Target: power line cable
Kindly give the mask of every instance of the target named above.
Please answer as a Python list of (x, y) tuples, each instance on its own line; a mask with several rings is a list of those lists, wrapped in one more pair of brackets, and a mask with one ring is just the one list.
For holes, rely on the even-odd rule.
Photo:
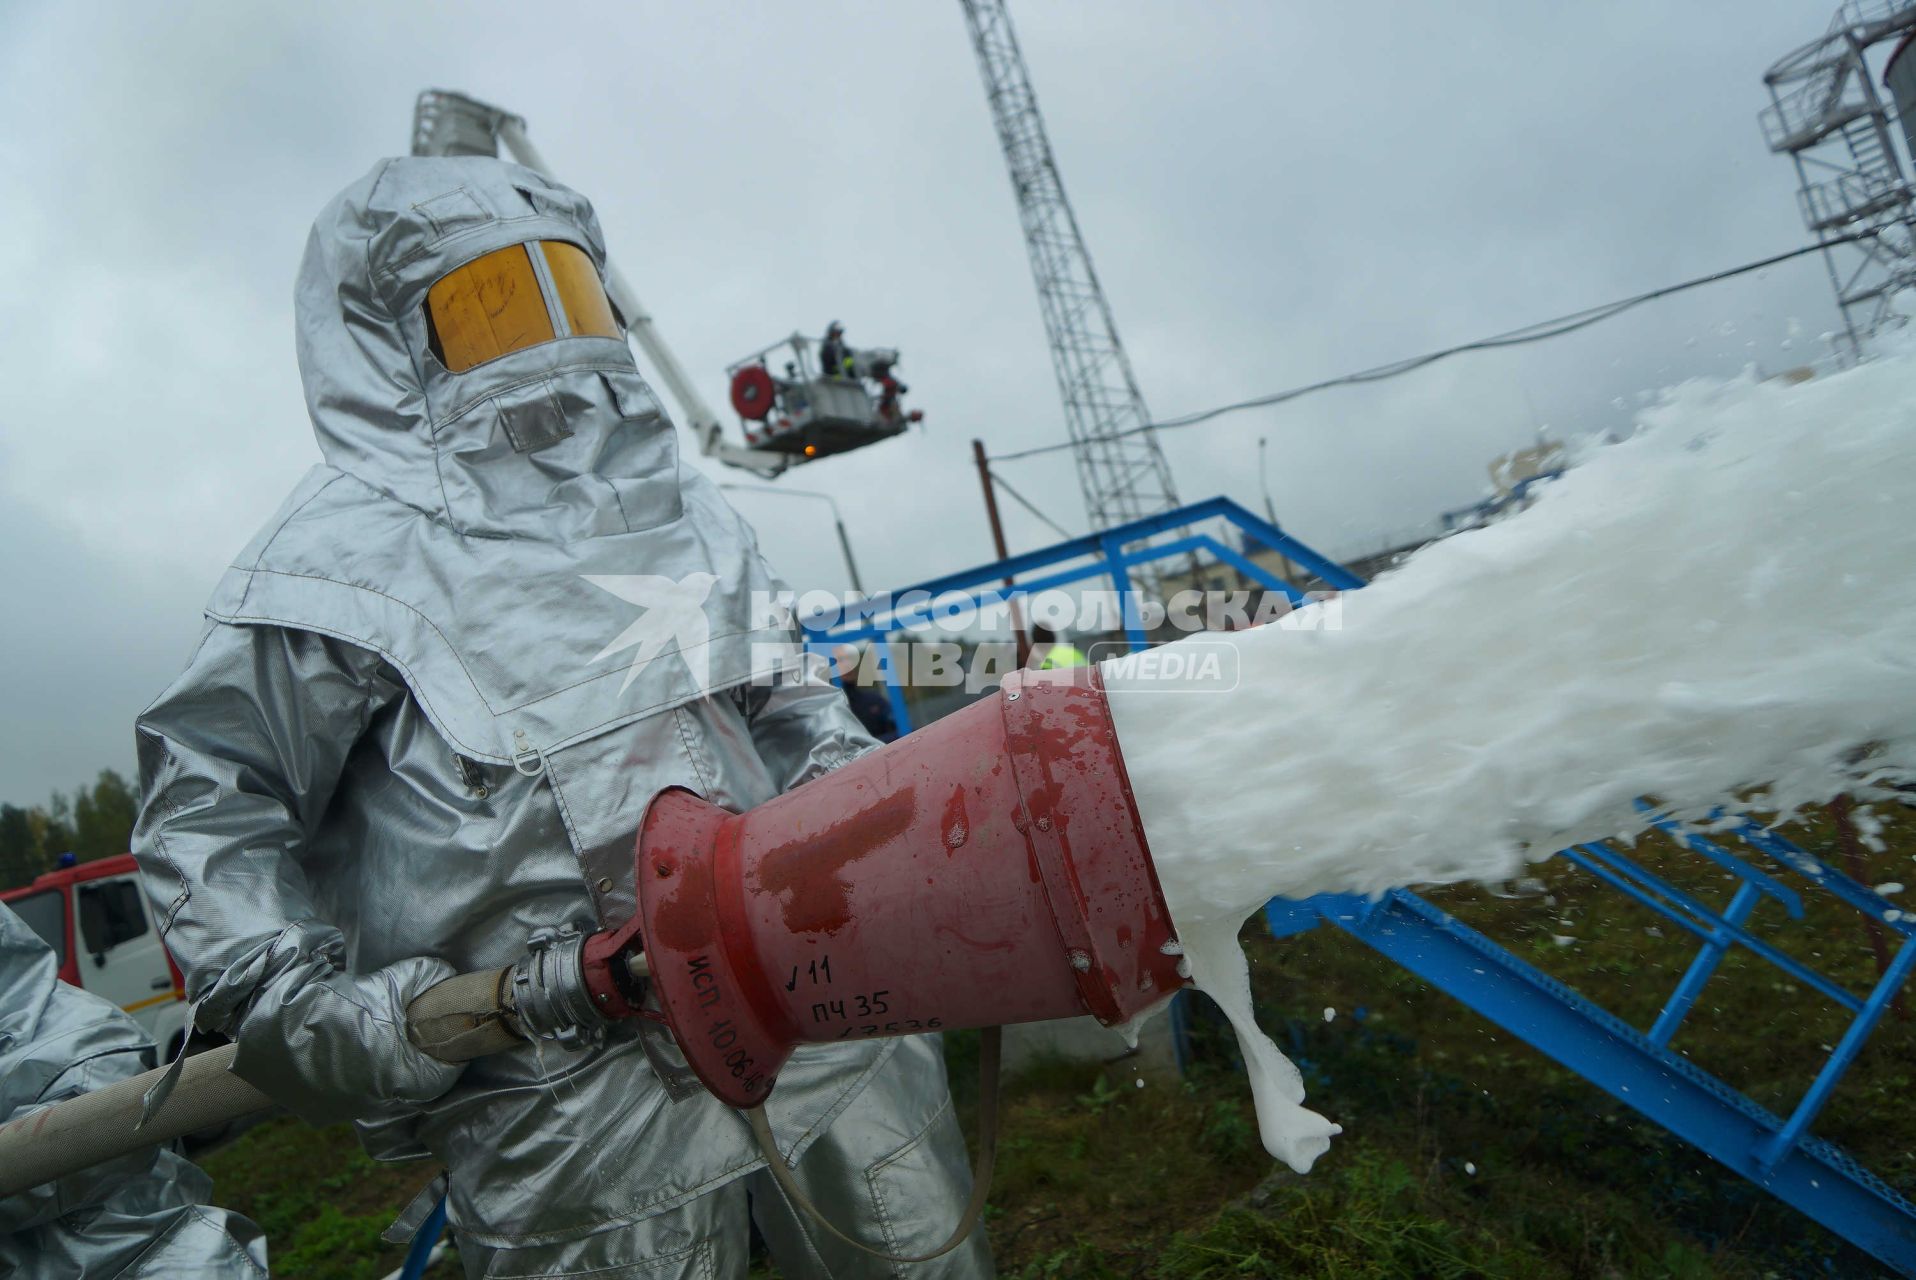
[(986, 468), (993, 483), (1001, 488), (1029, 512), (1064, 538), (1068, 540), (1076, 536), (1071, 533), (1049, 517), (994, 471)]
[[(1652, 301), (1776, 265), (1835, 246), (1870, 238), (1873, 232), (1857, 232), (1730, 268), (1484, 338), (1344, 375), (1098, 437), (1113, 440), (1156, 430), (1169, 430), (1197, 425), (1232, 413), (1280, 404), (1325, 390), (1387, 380), (1462, 354), (1525, 344), (1575, 332)], [(1069, 441), (994, 456), (993, 462), (1005, 462), (1077, 448), (1081, 442)]]

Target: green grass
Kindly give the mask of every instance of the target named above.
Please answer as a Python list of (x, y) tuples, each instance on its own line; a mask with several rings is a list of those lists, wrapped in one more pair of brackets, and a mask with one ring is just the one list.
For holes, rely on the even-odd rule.
[[(1182, 1084), (1117, 1087), (1093, 1066), (1042, 1063), (1006, 1085), (998, 1174), (987, 1219), (1003, 1276), (1223, 1280), (1227, 1277), (1716, 1277), (1879, 1276), (1871, 1262), (1805, 1218), (1342, 933), (1329, 927), (1277, 942), (1254, 925), (1245, 932), (1260, 1020), (1305, 1072), (1310, 1103), (1346, 1128), (1308, 1177), (1294, 1176), (1263, 1154), (1229, 1034), (1199, 1017), (1196, 1065)], [(359, 1155), (347, 1130), (309, 1131), (283, 1119), (255, 1129), (205, 1161), (222, 1200), (261, 1219), (280, 1271), (325, 1279), (378, 1276), (398, 1265), (400, 1250), (376, 1245), (376, 1235), (431, 1170), (379, 1166)], [(1563, 862), (1535, 867), (1540, 887), (1510, 899), (1473, 886), (1428, 894), (1441, 906), (1637, 1025), (1646, 1027), (1695, 952), (1691, 938)], [(1774, 1111), (1790, 1109), (1847, 1021), (1841, 1010), (1758, 960), (1732, 954), (1673, 1045)], [(1916, 1024), (1887, 1017), (1816, 1128), (1908, 1194), (1916, 1191), (1916, 1116), (1906, 1102), (1916, 1063)], [(1860, 992), (1874, 980), (1875, 964), (1861, 916), (1806, 888), (1806, 920), (1788, 923), (1774, 903), (1760, 907), (1753, 925), (1767, 938)], [(1638, 856), (1676, 884), (1719, 906), (1733, 887), (1711, 863), (1649, 838)], [(1864, 879), (1916, 881), (1916, 814), (1886, 812), (1888, 851), (1870, 855)], [(976, 1035), (947, 1037), (954, 1087), (968, 1124), (975, 1099)], [(1791, 834), (1839, 866), (1826, 822)]]
[[(431, 1176), (434, 1166), (381, 1164), (364, 1155), (349, 1125), (313, 1129), (285, 1115), (247, 1129), (232, 1142), (197, 1159), (214, 1181), (215, 1202), (246, 1214), (260, 1225), (268, 1237), (272, 1273), (318, 1280), (378, 1280), (403, 1264), (405, 1247), (381, 1243), (379, 1235)], [(435, 1277), (463, 1274), (448, 1261), (430, 1272)]]
[[(1347, 1129), (1304, 1179), (1272, 1165), (1255, 1143), (1227, 1032), (1200, 1019), (1199, 1064), (1176, 1099), (1123, 1097), (1116, 1117), (1086, 1114), (1084, 1081), (1019, 1081), (1006, 1131), (1022, 1135), (1019, 1158), (993, 1198), (1001, 1270), (1009, 1276), (1153, 1276), (1176, 1280), (1231, 1276), (1878, 1276), (1871, 1260), (1527, 1046), (1333, 928), (1275, 942), (1255, 924), (1245, 930), (1260, 1021), (1304, 1070), (1311, 1103)], [(1541, 884), (1512, 899), (1473, 886), (1428, 894), (1439, 905), (1639, 1026), (1647, 1026), (1695, 952), (1692, 938), (1561, 861), (1533, 869)], [(1673, 1046), (1775, 1111), (1791, 1108), (1848, 1020), (1843, 1011), (1745, 954), (1725, 963)], [(1916, 1026), (1890, 1015), (1815, 1128), (1907, 1193), (1916, 1192), (1916, 1120), (1906, 1102), (1916, 1050)], [(1805, 889), (1806, 920), (1791, 923), (1770, 903), (1754, 917), (1762, 935), (1860, 992), (1877, 973), (1861, 915)], [(1682, 888), (1720, 905), (1733, 887), (1717, 867), (1660, 839), (1644, 839), (1637, 856)], [(1888, 814), (1887, 850), (1867, 857), (1865, 881), (1915, 880), (1916, 820), (1900, 809)], [(1791, 833), (1815, 852), (1840, 865), (1826, 821)], [(1142, 1183), (1161, 1192), (1155, 1209), (1133, 1212), (1113, 1191)], [(1168, 1173), (1165, 1125), (1185, 1132)]]

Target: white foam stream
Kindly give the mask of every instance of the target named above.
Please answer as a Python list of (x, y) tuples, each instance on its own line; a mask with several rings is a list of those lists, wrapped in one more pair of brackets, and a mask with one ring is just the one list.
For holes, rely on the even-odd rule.
[(1640, 830), (1634, 798), (1651, 795), (1678, 817), (1738, 803), (1781, 811), (1916, 778), (1916, 354), (1906, 351), (1807, 384), (1691, 382), (1667, 394), (1628, 441), (1597, 449), (1520, 516), (1425, 548), (1396, 570), (1341, 599), (1341, 630), (1258, 629), (1226, 636), (1242, 669), (1235, 692), (1172, 692), (1106, 664), (1113, 714), (1161, 880), (1195, 979), (1231, 1017), (1250, 1067), (1265, 1147), (1301, 1172), (1327, 1148), (1337, 1126), (1304, 1108), (1299, 1073), (1255, 1027), (1238, 928), (1267, 898), (1502, 878), (1566, 845)]

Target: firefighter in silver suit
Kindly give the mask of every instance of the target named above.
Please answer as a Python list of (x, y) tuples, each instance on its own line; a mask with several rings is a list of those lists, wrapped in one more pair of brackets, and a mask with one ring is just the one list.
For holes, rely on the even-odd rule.
[[(873, 748), (836, 686), (789, 663), (794, 631), (751, 533), (705, 477), (678, 461), (673, 427), (637, 369), (603, 285), (606, 252), (586, 200), (531, 171), (484, 156), (388, 159), (333, 200), (316, 220), (296, 284), (299, 365), (322, 457), (216, 586), (198, 651), (138, 723), (143, 805), (134, 848), (202, 1025), (236, 1039), (236, 1072), (312, 1122), (352, 1119), (374, 1157), (443, 1161), (455, 1240), (470, 1275), (742, 1275), (751, 1217), (788, 1276), (898, 1273), (829, 1237), (772, 1186), (744, 1119), (695, 1087), (669, 1038), (621, 1029), (577, 1050), (538, 1043), (453, 1068), (413, 1049), (403, 1031), (406, 1003), (444, 976), (511, 964), (538, 929), (626, 920), (634, 910), (632, 835), (650, 797), (674, 785), (744, 810)], [(935, 1249), (959, 1218), (971, 1186), (936, 1040), (912, 1039), (801, 1047), (766, 1105), (780, 1148), (825, 1216), (887, 1253)], [(902, 1274), (988, 1276), (989, 1250), (979, 1232), (953, 1253)]]
[[(250, 1220), (208, 1204), (211, 1183), (204, 1173), (171, 1149), (148, 1147), (0, 1200), (0, 1274), (47, 1280), (165, 1280), (188, 1275), (209, 1280), (266, 1280), (266, 1243)], [(0, 1123), (26, 1122), (37, 1109), (106, 1087), (145, 1071), (154, 1052), (154, 1045), (136, 1021), (102, 998), (58, 980), (58, 959), (43, 938), (9, 907), (0, 903)]]

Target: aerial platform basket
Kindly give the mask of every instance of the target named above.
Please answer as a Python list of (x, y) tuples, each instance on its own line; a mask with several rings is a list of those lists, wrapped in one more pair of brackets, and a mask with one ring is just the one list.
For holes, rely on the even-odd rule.
[[(863, 349), (852, 352), (855, 376), (825, 376), (818, 363), (816, 340), (796, 333), (727, 367), (731, 402), (740, 417), (746, 447), (763, 453), (787, 455), (798, 462), (843, 453), (899, 435), (922, 415), (903, 409), (898, 400), (903, 388), (889, 378), (899, 354), (892, 349)], [(882, 388), (875, 396), (866, 379)]]

